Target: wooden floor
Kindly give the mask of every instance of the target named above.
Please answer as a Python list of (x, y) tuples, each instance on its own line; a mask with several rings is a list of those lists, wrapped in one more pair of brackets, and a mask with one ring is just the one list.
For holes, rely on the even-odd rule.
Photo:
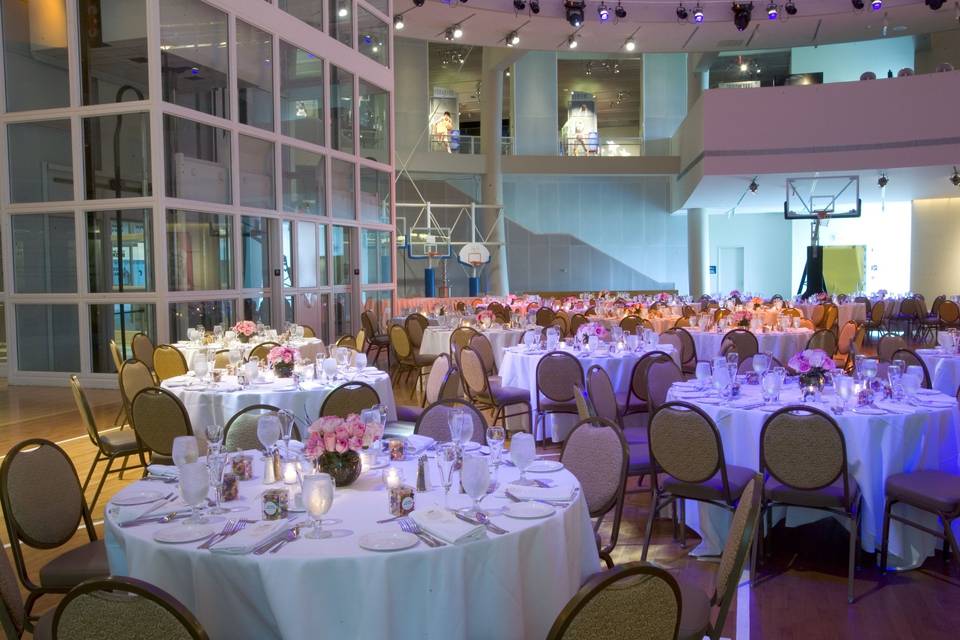
[[(775, 528), (772, 538), (774, 556), (761, 568), (759, 584), (753, 588), (742, 586), (738, 601), (749, 606), (749, 615), (738, 614), (736, 602), (729, 613), (723, 636), (730, 638), (767, 638), (809, 640), (847, 638), (939, 640), (960, 638), (960, 567), (947, 565), (940, 556), (928, 560), (922, 568), (881, 579), (873, 556), (863, 555), (863, 569), (857, 574), (855, 604), (846, 604), (846, 531), (827, 520), (796, 529)], [(68, 388), (30, 387), (9, 387), (0, 379), (0, 451), (5, 452), (15, 443), (25, 438), (45, 438), (59, 443), (71, 455), (83, 479), (96, 451), (85, 434)], [(656, 523), (649, 559), (667, 568), (681, 580), (708, 587), (712, 586), (717, 563), (691, 558), (687, 552), (697, 544), (697, 538), (689, 539), (686, 551), (673, 541), (670, 521), (661, 520)], [(640, 559), (650, 495), (631, 482), (618, 546), (613, 555), (617, 564)], [(87, 390), (101, 425), (111, 425), (120, 405), (117, 391)], [(99, 523), (108, 498), (138, 475), (135, 470), (122, 480), (112, 476), (94, 512), (94, 520)], [(56, 552), (28, 550), (29, 566), (37, 568)], [(398, 402), (411, 403), (409, 389), (397, 389)], [(54, 597), (41, 600), (36, 611), (56, 604)], [(84, 538), (78, 533), (74, 542), (80, 544)], [(558, 453), (558, 449), (548, 447), (546, 453)]]

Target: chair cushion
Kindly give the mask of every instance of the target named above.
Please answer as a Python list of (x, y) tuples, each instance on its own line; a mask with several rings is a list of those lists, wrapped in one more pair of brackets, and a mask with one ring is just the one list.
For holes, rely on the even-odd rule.
[(634, 476), (648, 474), (652, 472), (652, 468), (649, 456), (649, 447), (648, 443), (628, 443), (629, 453), (629, 457), (628, 476)]
[(626, 426), (622, 428), (624, 436), (628, 444), (638, 444), (642, 443), (645, 444), (649, 441), (647, 427), (645, 426)]
[(132, 429), (123, 429), (100, 434), (99, 439), (104, 451), (109, 454), (131, 453), (135, 453), (138, 449), (135, 433)]
[(416, 422), (422, 413), (424, 408), (406, 405), (398, 405), (396, 408), (398, 421), (405, 422)]
[(150, 464), (167, 465), (174, 465), (173, 457), (159, 454), (155, 453), (150, 454), (149, 461)]
[(649, 411), (648, 402), (638, 399), (635, 395), (629, 398), (629, 406), (626, 405), (626, 396), (624, 399), (624, 410), (621, 412), (623, 416), (635, 413), (644, 413)]
[(960, 476), (938, 471), (931, 471), (895, 474), (889, 477), (886, 482), (886, 495), (891, 499), (908, 503), (923, 509), (951, 514), (960, 512)]
[(710, 626), (711, 614), (710, 600), (707, 594), (699, 587), (678, 580), (682, 600), (681, 615), (678, 634), (678, 640), (701, 640), (707, 633)]
[[(696, 500), (724, 500), (722, 477), (719, 470), (714, 476), (702, 483), (690, 483), (682, 482), (668, 475), (664, 476), (663, 487), (664, 491), (680, 496)], [(734, 465), (726, 465), (727, 475), (731, 497), (734, 501), (739, 498), (747, 484), (755, 474), (754, 470)]]
[(71, 588), (86, 580), (93, 578), (104, 578), (110, 575), (105, 546), (103, 540), (97, 540), (83, 545), (59, 555), (41, 568), (39, 572), (40, 583), (43, 587), (58, 588)]
[(530, 392), (526, 389), (515, 387), (496, 385), (491, 383), (490, 390), (494, 400), (499, 405), (507, 405), (525, 402), (529, 403), (530, 397)]
[(370, 344), (376, 346), (389, 346), (389, 337), (386, 335), (380, 335), (378, 336), (368, 336), (367, 339)]
[(579, 412), (575, 402), (556, 402), (544, 399), (541, 395), (539, 407), (541, 412), (551, 412), (576, 414)]
[[(811, 490), (793, 488), (783, 484), (772, 477), (766, 479), (764, 492), (767, 499), (794, 505), (818, 508), (846, 508), (843, 498), (843, 481), (842, 476), (832, 484), (821, 489)], [(851, 493), (850, 504), (855, 504), (860, 489), (853, 477), (849, 476), (850, 489)]]
[(40, 617), (34, 624), (34, 631), (32, 635), (34, 640), (52, 640), (53, 636), (53, 619), (56, 608), (54, 607), (43, 613)]
[(417, 366), (423, 367), (432, 365), (437, 358), (439, 354), (424, 354), (416, 353), (414, 360)]

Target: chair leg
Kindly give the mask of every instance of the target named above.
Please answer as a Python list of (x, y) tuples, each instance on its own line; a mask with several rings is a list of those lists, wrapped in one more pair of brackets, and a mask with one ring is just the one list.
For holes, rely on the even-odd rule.
[(752, 588), (756, 586), (756, 573), (760, 543), (762, 538), (762, 520), (760, 520), (756, 529), (754, 540), (752, 541), (752, 545), (750, 559), (749, 579)]
[(659, 491), (655, 495), (648, 518), (646, 529), (645, 540), (640, 561), (646, 561), (650, 542), (652, 537), (652, 533), (653, 523), (659, 509)]
[(889, 535), (891, 516), (893, 501), (888, 499), (885, 506), (882, 533), (881, 547), (880, 566), (881, 574), (885, 574), (887, 570), (888, 555)]
[(93, 498), (89, 506), (89, 510), (92, 512), (95, 506), (113, 464), (116, 459), (115, 457), (109, 457), (108, 461)]
[(952, 520), (948, 520), (944, 519), (944, 523), (945, 535), (947, 539), (947, 546), (951, 548), (951, 553), (955, 559), (954, 563), (955, 566), (960, 565), (956, 560), (958, 558), (960, 558), (960, 547), (954, 534), (952, 528)]
[(89, 470), (85, 480), (82, 486), (82, 492), (85, 492), (92, 478), (92, 476), (96, 467), (102, 458), (101, 452), (98, 450), (94, 460)]
[(767, 529), (765, 543), (765, 556), (770, 558), (771, 552), (770, 547), (772, 547), (770, 540), (772, 536), (773, 521), (772, 514), (772, 506), (768, 504), (764, 507), (766, 514)]
[(686, 549), (686, 528), (685, 524), (686, 508), (685, 498), (678, 498), (679, 515), (680, 523), (680, 544), (682, 549)]
[(855, 563), (858, 544), (858, 535), (859, 513), (855, 516), (851, 516), (850, 543), (848, 565), (848, 592), (847, 597), (849, 605), (854, 602), (854, 583)]

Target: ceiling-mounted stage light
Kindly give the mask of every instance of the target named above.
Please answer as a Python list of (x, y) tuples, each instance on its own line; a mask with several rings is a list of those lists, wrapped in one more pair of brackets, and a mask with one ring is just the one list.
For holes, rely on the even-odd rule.
[(758, 190), (759, 186), (756, 180), (756, 178), (753, 178), (750, 183), (748, 187), (749, 190), (752, 194), (756, 194)]
[(578, 45), (575, 35), (571, 35), (568, 39), (567, 44), (569, 49), (576, 49)]
[(852, 5), (855, 10), (863, 10), (865, 6), (864, 1), (865, 0), (851, 0)]
[(751, 19), (753, 5), (752, 2), (746, 3), (734, 2), (731, 9), (734, 15), (734, 23), (738, 31), (745, 31), (749, 24)]
[(529, 4), (530, 10), (534, 15), (539, 14), (540, 10), (539, 0), (529, 0)]
[(507, 46), (512, 47), (518, 45), (520, 41), (519, 35), (517, 31), (514, 31), (508, 34), (506, 38), (506, 42)]
[(925, 0), (925, 3), (930, 9), (935, 11), (940, 9), (944, 5), (944, 0)]
[(609, 19), (610, 15), (610, 9), (602, 1), (597, 10), (598, 16), (601, 22), (605, 22)]
[(452, 28), (452, 34), (454, 39), (458, 39), (462, 38), (464, 33), (461, 24), (455, 24)]
[(423, 7), (425, 3), (426, 0), (413, 0), (415, 6), (418, 7)]
[(877, 182), (879, 188), (883, 191), (890, 181), (888, 177), (884, 174), (881, 175)]
[(704, 13), (699, 3), (698, 3), (693, 12), (693, 21), (698, 24), (704, 22)]
[(623, 19), (626, 17), (627, 13), (621, 2), (618, 1), (618, 3), (614, 11), (615, 16), (619, 19)]
[(784, 4), (784, 9), (788, 15), (792, 16), (797, 14), (798, 11), (796, 5), (793, 0), (789, 0)]
[(950, 179), (951, 183), (956, 187), (960, 187), (960, 173), (955, 165), (954, 167), (954, 172)]
[(878, 11), (882, 8), (883, 4), (883, 0), (871, 0), (871, 9), (874, 11)]
[(631, 37), (626, 40), (624, 44), (624, 49), (629, 52), (633, 52), (636, 48), (636, 44), (635, 40)]
[(675, 12), (678, 20), (681, 21), (686, 21), (689, 15), (687, 9), (680, 3)]
[(584, 16), (585, 0), (566, 0), (564, 4), (567, 22), (574, 28), (578, 28), (584, 23)]
[(769, 20), (776, 20), (779, 16), (778, 7), (775, 2), (770, 2), (767, 7), (766, 12), (767, 10), (767, 15)]
[(397, 14), (394, 18), (394, 26), (395, 30), (402, 30), (404, 27), (403, 14)]
[(514, 8), (518, 11), (522, 11), (526, 8), (526, 4), (525, 0), (513, 0), (513, 4)]
[(454, 40), (453, 29), (449, 28), (445, 30), (444, 35), (445, 40), (450, 41)]

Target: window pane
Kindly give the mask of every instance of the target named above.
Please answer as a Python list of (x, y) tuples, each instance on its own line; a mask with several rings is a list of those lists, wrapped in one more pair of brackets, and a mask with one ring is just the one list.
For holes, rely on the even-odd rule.
[(328, 0), (330, 11), (329, 21), (330, 29), (330, 35), (348, 46), (353, 47), (351, 6), (352, 6), (351, 0)]
[(387, 321), (393, 316), (392, 311), (392, 291), (364, 291), (361, 295), (361, 302), (364, 310), (373, 310), (377, 317)]
[(50, 121), (28, 122), (8, 125), (8, 160), (10, 169), (11, 203), (62, 201), (73, 200), (73, 173), (71, 149), (71, 129), (69, 120), (52, 120)]
[(333, 295), (334, 303), (334, 339), (350, 334), (353, 334), (351, 318), (352, 302), (352, 294), (348, 293), (336, 293)]
[(228, 23), (226, 14), (198, 0), (164, 0), (160, 4), (161, 40), (161, 65), (164, 101), (229, 119), (228, 48)]
[(124, 359), (132, 357), (132, 338), (136, 333), (143, 332), (156, 341), (155, 324), (155, 307), (151, 304), (99, 304), (89, 306), (90, 315), (92, 371), (102, 373), (116, 373), (108, 342), (113, 339), (119, 348)]
[(280, 45), (281, 67), (280, 89), (281, 95), (281, 125), (283, 134), (319, 145), (324, 143), (323, 99), (323, 60), (312, 54), (281, 41)]
[(232, 263), (230, 231), (232, 218), (226, 215), (177, 210), (169, 210), (167, 214), (167, 236), (169, 289), (173, 291), (232, 289)]
[(240, 122), (271, 131), (274, 131), (272, 90), (273, 84), (273, 55), (271, 35), (237, 19), (236, 31), (237, 39), (238, 109)]
[(354, 153), (353, 114), (353, 74), (331, 65), (331, 95), (330, 99), (331, 119), (331, 148), (349, 153)]
[(272, 324), (270, 306), (270, 299), (262, 296), (243, 299), (243, 319), (249, 320), (269, 326)]
[(164, 115), (164, 125), (167, 196), (226, 204), (231, 203), (230, 150), (230, 134), (225, 130), (168, 115)]
[(385, 66), (389, 66), (389, 30), (387, 24), (362, 7), (358, 5), (357, 12), (359, 36), (358, 41), (358, 46), (361, 53)]
[(391, 177), (389, 173), (366, 167), (360, 167), (360, 180), (361, 192), (360, 196), (361, 220), (368, 222), (376, 222), (389, 224), (391, 215), (390, 208), (390, 185)]
[(88, 212), (86, 221), (89, 287), (90, 292), (154, 291), (153, 268), (154, 264), (151, 219), (151, 210), (138, 209), (122, 211), (100, 211)]
[(360, 123), (360, 155), (366, 158), (377, 160), (386, 164), (390, 163), (389, 140), (389, 93), (373, 85), (361, 80), (359, 89), (360, 93), (359, 113)]
[(78, 7), (81, 74), (83, 104), (100, 104), (143, 99), (148, 98), (148, 53), (145, 0), (79, 0)]
[(78, 372), (80, 368), (80, 359), (78, 309), (77, 305), (29, 305), (19, 304), (15, 306), (18, 368), (23, 371), (51, 371)]
[(7, 111), (18, 111), (69, 106), (69, 85), (67, 51), (66, 9), (64, 0), (2, 0), (2, 32)]
[(328, 280), (327, 266), (326, 225), (318, 225), (318, 248), (317, 252), (318, 282), (318, 286), (328, 286)]
[[(284, 304), (284, 322), (288, 322), (292, 323), (295, 322), (294, 295), (283, 296)], [(321, 336), (318, 332), (317, 337)], [(1, 309), (0, 313), (2, 313)]]
[(8, 348), (6, 335), (5, 314), (5, 305), (0, 302), (0, 364), (6, 364), (8, 360)]
[(213, 300), (211, 301), (198, 301), (171, 303), (169, 307), (170, 341), (174, 342), (187, 338), (187, 329), (202, 324), (209, 332), (217, 324), (227, 327), (235, 324), (232, 300)]
[(367, 0), (370, 5), (379, 10), (384, 14), (389, 16), (389, 4), (388, 0)]
[(292, 245), (292, 221), (282, 221), (282, 247), (283, 255), (282, 284), (285, 288), (294, 286), (293, 277), (293, 267), (294, 259)]
[(297, 222), (297, 240), (296, 267), (298, 287), (315, 287), (317, 283), (317, 238), (316, 225), (308, 222)]
[(265, 209), (275, 209), (275, 170), (274, 143), (247, 136), (239, 135), (240, 174), (240, 205)]
[(356, 218), (355, 191), (354, 175), (355, 171), (355, 164), (332, 158), (331, 170), (333, 207), (333, 217), (352, 220)]
[(283, 210), (292, 212), (325, 215), (325, 179), (324, 156), (294, 147), (282, 146)]
[(361, 250), (361, 258), (363, 278), (363, 284), (386, 284), (391, 282), (392, 263), (391, 250), (391, 234), (387, 231), (375, 231), (363, 229), (362, 233)]
[(323, 30), (322, 19), (322, 14), (323, 4), (322, 0), (277, 0), (278, 7), (317, 29)]
[(350, 285), (352, 270), (350, 229), (345, 227), (337, 226), (332, 226), (332, 249), (333, 261), (334, 285)]
[(72, 293), (77, 291), (76, 258), (76, 248), (73, 213), (52, 214), (24, 214), (11, 216), (13, 246), (14, 290), (18, 293)]
[(241, 227), (243, 255), (243, 288), (264, 288), (269, 286), (269, 221), (265, 218), (242, 216), (241, 221)]
[(148, 197), (152, 195), (149, 122), (147, 112), (83, 118), (85, 177), (85, 192), (88, 199), (135, 197)]

